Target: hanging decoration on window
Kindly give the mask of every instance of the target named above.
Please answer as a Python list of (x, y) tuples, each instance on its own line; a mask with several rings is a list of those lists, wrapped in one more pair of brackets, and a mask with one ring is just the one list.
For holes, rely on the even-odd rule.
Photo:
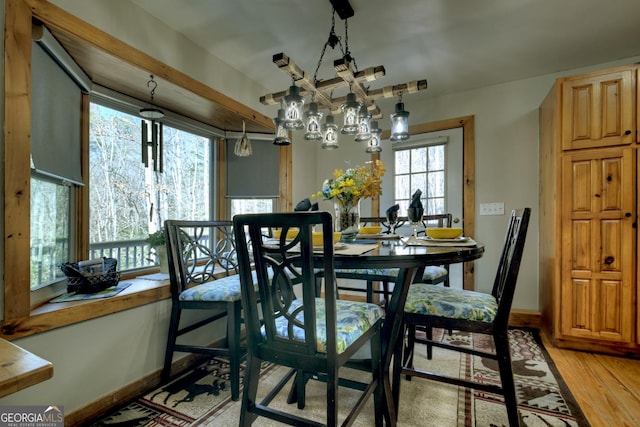
[(164, 117), (164, 112), (155, 106), (154, 101), (154, 97), (157, 84), (153, 75), (150, 75), (150, 79), (147, 83), (147, 87), (150, 88), (150, 102), (143, 108), (139, 110), (139, 114), (143, 119), (141, 123), (142, 134), (141, 143), (142, 162), (147, 168), (151, 163), (154, 171), (163, 173), (163, 123), (156, 120)]
[(234, 154), (239, 157), (246, 157), (252, 155), (252, 149), (250, 141), (246, 133), (245, 120), (243, 120), (243, 133), (240, 139), (236, 143), (234, 149)]

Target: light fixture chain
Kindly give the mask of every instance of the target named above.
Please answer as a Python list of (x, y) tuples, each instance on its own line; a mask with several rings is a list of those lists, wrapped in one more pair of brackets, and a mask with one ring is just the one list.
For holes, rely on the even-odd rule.
[(358, 69), (357, 64), (355, 59), (351, 54), (349, 47), (348, 25), (348, 18), (345, 18), (345, 49), (343, 52), (343, 57), (353, 63), (355, 72), (358, 72)]
[(150, 78), (150, 79), (147, 83), (147, 87), (151, 87), (152, 84), (154, 86), (151, 88), (150, 95), (151, 101), (153, 104), (155, 91), (157, 87), (157, 83), (154, 79), (154, 77), (151, 73)]

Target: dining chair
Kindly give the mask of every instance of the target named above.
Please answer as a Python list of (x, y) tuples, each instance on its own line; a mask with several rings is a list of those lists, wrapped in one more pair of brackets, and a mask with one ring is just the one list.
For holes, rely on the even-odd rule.
[[(414, 283), (409, 290), (404, 310), (403, 327), (407, 332), (406, 346), (401, 343), (394, 349), (393, 393), (395, 402), (399, 402), (400, 382), (402, 373), (409, 379), (413, 376), (499, 394), (504, 396), (510, 426), (519, 426), (519, 421), (509, 346), (508, 331), (508, 322), (527, 232), (531, 209), (524, 208), (512, 211), (509, 221), (503, 247), (491, 293), (486, 293)], [(450, 377), (437, 373), (414, 368), (413, 357), (416, 343), (427, 344), (427, 358), (431, 359), (433, 346), (461, 352), (496, 360), (499, 368), (501, 385), (481, 383)], [(433, 328), (450, 329), (493, 336), (495, 352), (467, 348), (444, 342), (433, 340)], [(426, 331), (426, 339), (415, 337), (415, 327), (423, 327)]]
[[(306, 404), (305, 385), (310, 378), (319, 379), (326, 383), (326, 425), (338, 426), (338, 387), (343, 386), (359, 390), (360, 395), (344, 420), (343, 425), (350, 424), (373, 394), (376, 426), (382, 426), (383, 398), (381, 355), (381, 326), (383, 311), (377, 304), (341, 300), (337, 299), (333, 254), (333, 228), (331, 215), (327, 212), (295, 212), (289, 213), (255, 214), (236, 215), (233, 219), (248, 345), (247, 365), (240, 415), (240, 426), (249, 426), (260, 416), (292, 425), (323, 425), (295, 413), (270, 406), (274, 398), (292, 379), (296, 394), (297, 407), (303, 410)], [(258, 386), (261, 380), (260, 367), (264, 361), (291, 369), (261, 401), (257, 401)], [(370, 371), (356, 381), (341, 378), (340, 374), (354, 354), (363, 347), (371, 351)], [(323, 248), (314, 250), (311, 231), (323, 231)], [(316, 290), (317, 269), (323, 269), (324, 291), (322, 297)], [(280, 240), (265, 237), (264, 229), (277, 228), (282, 230)], [(287, 230), (293, 227), (299, 231), (293, 239), (286, 239)], [(252, 292), (257, 285), (258, 293)]]
[[(366, 282), (366, 288), (359, 287), (343, 283), (338, 285), (338, 291), (360, 292), (359, 293), (365, 292), (367, 302), (375, 302), (374, 295), (382, 295), (383, 299), (379, 302), (382, 304), (388, 304), (391, 291), (390, 284), (395, 282), (398, 273), (398, 269), (388, 268), (370, 268), (366, 269), (336, 269), (336, 277), (340, 279), (363, 280)], [(423, 283), (434, 284), (442, 283), (446, 287), (450, 286), (449, 264), (440, 266), (426, 266), (422, 274), (422, 278), (417, 280)], [(424, 215), (422, 220), (424, 228), (431, 227), (451, 227), (452, 223), (452, 214), (448, 213), (446, 214), (440, 214)], [(361, 225), (377, 224), (382, 225), (383, 230), (391, 232), (391, 229), (385, 217), (361, 217)], [(398, 218), (398, 224), (403, 224), (407, 222), (409, 218), (403, 217)], [(380, 287), (375, 286), (376, 283), (381, 283)], [(423, 228), (420, 233), (425, 233)]]
[[(231, 398), (238, 401), (240, 393), (240, 364), (247, 351), (241, 347), (241, 302), (240, 281), (237, 272), (237, 258), (231, 221), (202, 221), (168, 220), (164, 222), (167, 239), (171, 297), (171, 315), (162, 376), (165, 381), (171, 377), (172, 360), (175, 352), (194, 353), (225, 356), (229, 358)], [(186, 337), (180, 337), (197, 329), (215, 331), (213, 323), (220, 320), (226, 322), (225, 346), (210, 347), (215, 337), (211, 336), (212, 342), (200, 343)], [(184, 322), (182, 317), (184, 310), (195, 310), (208, 313), (205, 317), (193, 322)]]

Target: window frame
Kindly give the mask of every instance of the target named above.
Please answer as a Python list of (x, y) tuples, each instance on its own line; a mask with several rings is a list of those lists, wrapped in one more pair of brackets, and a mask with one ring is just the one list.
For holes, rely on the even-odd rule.
[[(3, 170), (4, 200), (4, 245), (1, 249), (4, 262), (0, 265), (3, 290), (0, 303), (3, 315), (0, 325), (0, 337), (10, 340), (16, 339), (170, 298), (168, 282), (157, 282), (146, 280), (131, 280), (135, 283), (117, 296), (107, 299), (44, 305), (32, 307), (30, 301), (29, 255), (30, 251), (30, 150), (31, 114), (30, 61), (32, 38), (32, 23), (34, 19), (63, 32), (73, 39), (106, 52), (117, 61), (149, 71), (191, 93), (204, 96), (207, 101), (243, 117), (253, 118), (261, 126), (272, 125), (270, 120), (253, 110), (229, 98), (88, 24), (50, 3), (30, 0), (7, 0), (5, 5), (4, 86), (4, 166)], [(77, 254), (89, 254), (88, 233), (88, 190), (86, 186), (78, 189), (77, 218)], [(287, 209), (291, 203), (291, 149), (280, 149), (280, 175), (281, 179), (279, 209)], [(81, 149), (82, 165), (88, 165), (88, 95), (82, 95)], [(224, 188), (225, 180), (221, 178), (224, 167), (224, 153), (219, 144), (214, 159), (218, 188)], [(219, 191), (215, 210), (219, 218), (225, 218), (224, 203)], [(86, 170), (82, 174), (86, 181)]]
[[(428, 190), (429, 174), (438, 171), (444, 172), (444, 182), (443, 187), (446, 188), (447, 184), (447, 169), (448, 141), (437, 137), (437, 141), (424, 140), (407, 146), (400, 145), (394, 149), (394, 160), (397, 164), (397, 154), (401, 152), (408, 152), (409, 158), (409, 172), (399, 173), (397, 166), (394, 169), (394, 204), (400, 203), (404, 200), (410, 202), (411, 198), (411, 194), (406, 198), (398, 199), (397, 194), (398, 176), (408, 176), (409, 180), (409, 188), (413, 187), (412, 182), (414, 176), (422, 173), (426, 175), (426, 185)], [(425, 200), (425, 215), (446, 213), (448, 202), (446, 190), (441, 197), (430, 197), (428, 191), (424, 191), (420, 200)], [(444, 151), (443, 160), (444, 165), (443, 169), (433, 170), (429, 169), (429, 148), (442, 146)], [(426, 149), (426, 161), (425, 170), (420, 172), (413, 172), (412, 150)], [(444, 199), (443, 208), (441, 212), (429, 211), (430, 202), (428, 201), (433, 199)], [(406, 212), (402, 212), (400, 216), (406, 216)]]

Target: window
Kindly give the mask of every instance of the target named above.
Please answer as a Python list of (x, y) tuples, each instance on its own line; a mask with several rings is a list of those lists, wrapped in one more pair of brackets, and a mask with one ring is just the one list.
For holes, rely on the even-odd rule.
[(274, 211), (275, 199), (230, 199), (231, 209), (231, 218), (237, 214), (258, 213), (269, 213)]
[(406, 216), (412, 196), (419, 188), (422, 192), (422, 201), (427, 215), (445, 213), (447, 212), (446, 188), (446, 143), (436, 143), (427, 145), (396, 149), (394, 153), (395, 163), (395, 203), (400, 205), (400, 216)]
[(59, 267), (61, 263), (68, 261), (72, 255), (70, 224), (74, 217), (71, 213), (71, 203), (72, 187), (46, 178), (34, 176), (31, 180), (31, 238), (30, 289), (34, 290), (54, 283), (63, 280), (64, 276)]
[(90, 109), (90, 257), (107, 256), (118, 259), (119, 270), (130, 270), (156, 265), (156, 257), (151, 257), (149, 245), (145, 241), (149, 234), (163, 228), (165, 219), (180, 219), (203, 220), (211, 217), (211, 170), (212, 146), (211, 139), (164, 124), (163, 129), (163, 158), (164, 172), (155, 172), (151, 166), (146, 169), (141, 160), (141, 118), (92, 101)]
[(271, 143), (272, 139), (259, 139), (252, 135), (251, 140), (253, 155), (246, 157), (239, 157), (234, 154), (235, 140), (231, 138), (227, 139), (226, 153), (227, 175), (227, 199), (229, 208), (230, 218), (237, 214), (256, 213), (267, 213), (275, 211), (279, 190), (279, 150)]
[(30, 159), (31, 176), (30, 225), (30, 291), (41, 290), (31, 295), (34, 302), (46, 297), (50, 291), (43, 288), (53, 284), (60, 283), (56, 288), (63, 288), (64, 275), (58, 266), (75, 256), (75, 230), (76, 212), (75, 205), (76, 185), (82, 185), (80, 149), (80, 129), (82, 92), (87, 87), (70, 75), (65, 67), (60, 65), (57, 57), (51, 53), (51, 43), (45, 42), (47, 33), (39, 42), (33, 41), (31, 55), (32, 68), (31, 81), (33, 98), (38, 102), (31, 102), (31, 136)]

